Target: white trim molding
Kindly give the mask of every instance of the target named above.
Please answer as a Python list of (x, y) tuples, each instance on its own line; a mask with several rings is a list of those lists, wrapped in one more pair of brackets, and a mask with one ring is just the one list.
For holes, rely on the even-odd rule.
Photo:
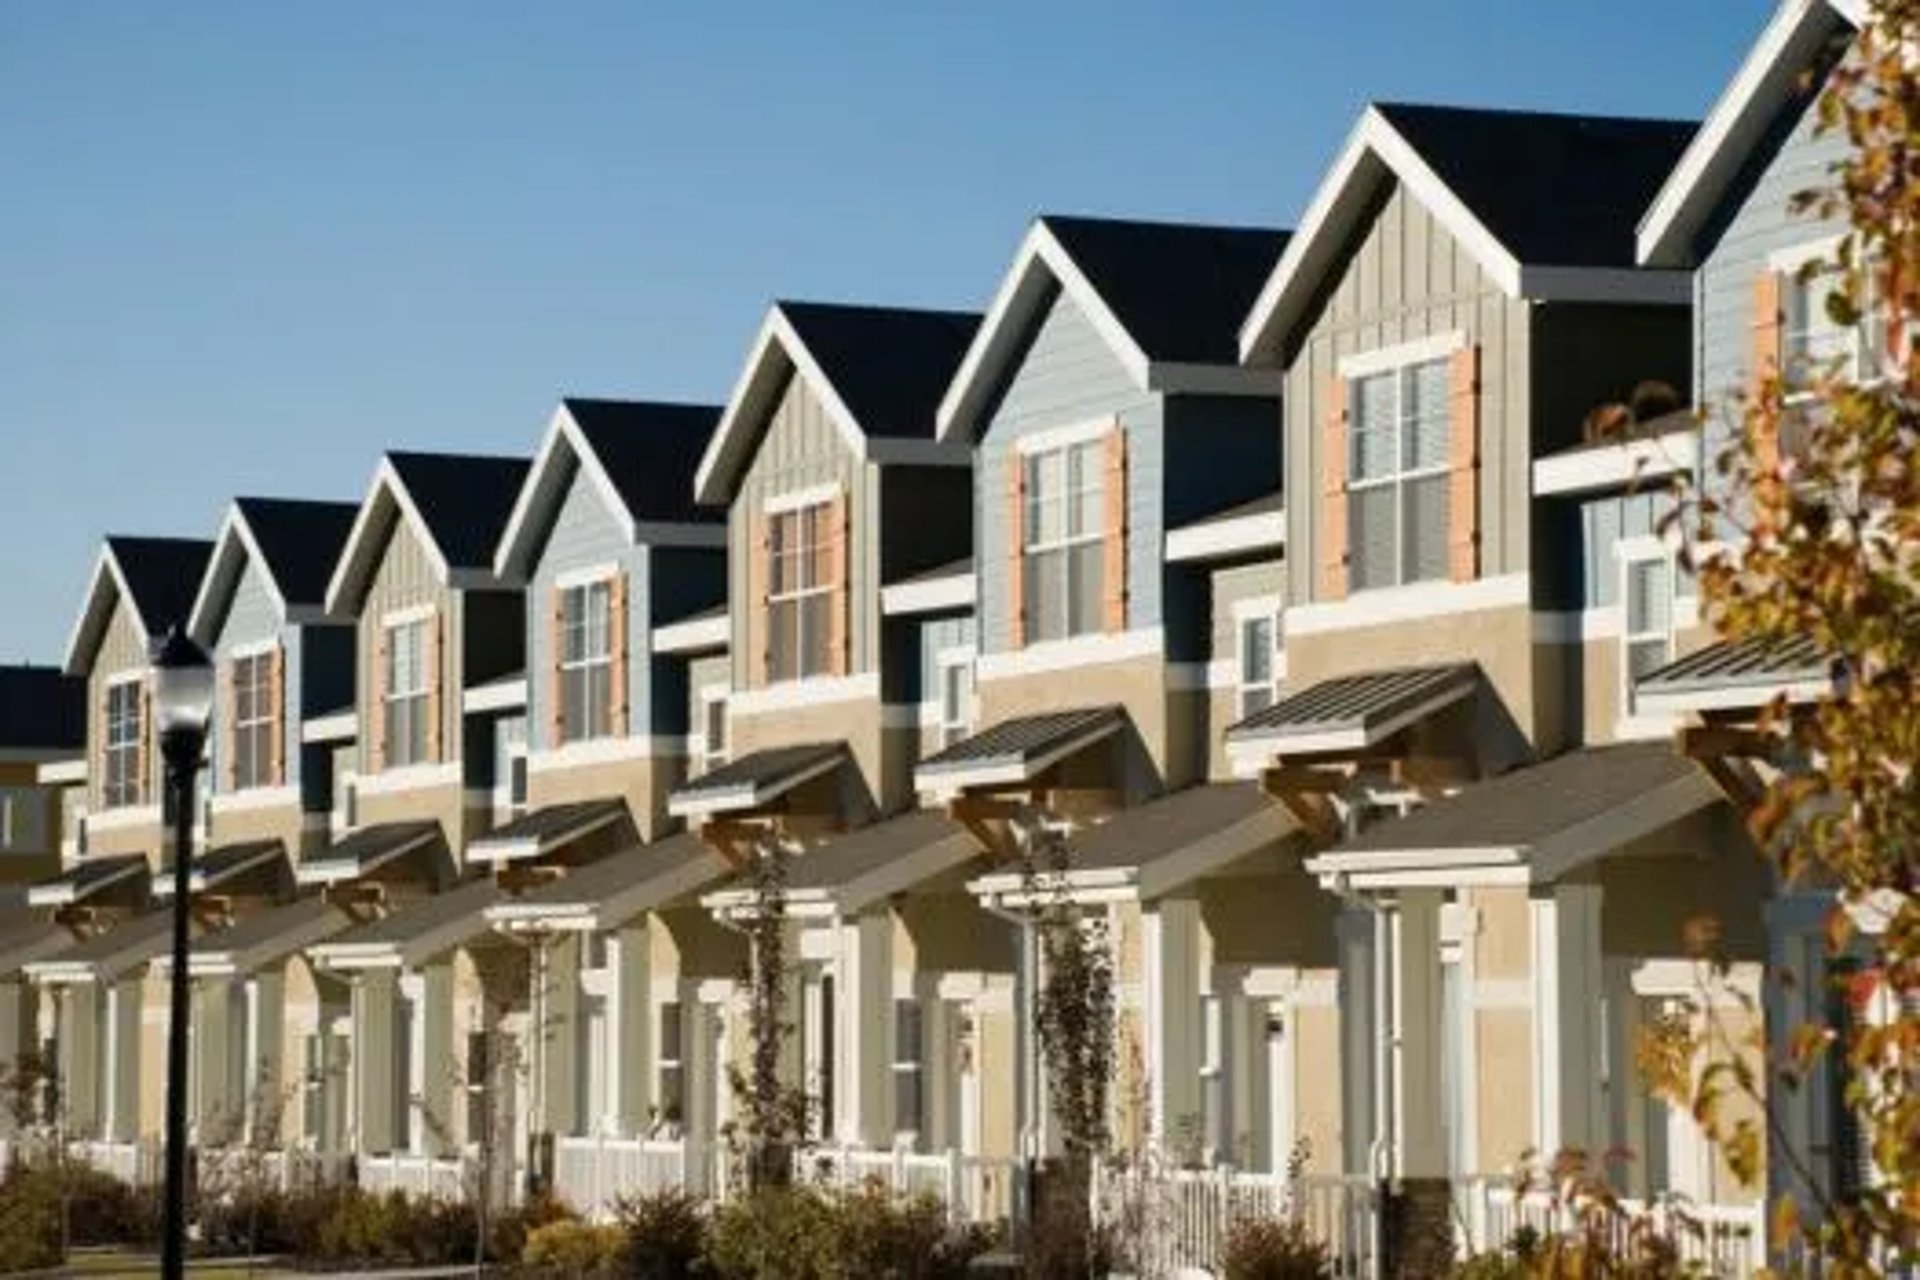
[(1622, 440), (1537, 459), (1533, 465), (1533, 493), (1539, 497), (1581, 494), (1620, 488), (1641, 481), (1680, 475), (1699, 476), (1701, 468), (1702, 439), (1697, 426), (1653, 436)]
[(1112, 634), (1100, 633), (1061, 640), (1038, 642), (1018, 650), (982, 653), (977, 662), (976, 679), (982, 682), (1157, 657), (1164, 653), (1165, 642), (1163, 629), (1156, 626)]
[(353, 708), (305, 719), (301, 727), (301, 741), (308, 744), (329, 743), (346, 743), (356, 741), (358, 734), (358, 713)]
[(824, 482), (770, 495), (764, 498), (761, 504), (762, 513), (768, 515), (784, 514), (828, 503), (840, 497), (845, 491), (842, 485), (837, 482)]
[(558, 747), (527, 751), (524, 756), (529, 775), (583, 767), (636, 761), (677, 758), (686, 754), (686, 739), (680, 735), (638, 735), (598, 738), (567, 743)]
[(1439, 580), (1354, 592), (1347, 600), (1290, 605), (1284, 615), (1287, 636), (1337, 631), (1390, 624), (1417, 623), (1437, 617), (1530, 605), (1530, 581), (1526, 572), (1477, 579), (1469, 584)]
[(976, 601), (976, 573), (969, 571), (930, 578), (916, 579), (881, 587), (882, 613), (887, 616), (902, 616), (970, 609)]
[(356, 780), (356, 794), (360, 797), (393, 795), (416, 790), (425, 790), (459, 785), (462, 781), (462, 764), (456, 762), (434, 762), (390, 768), (377, 773), (357, 775)]
[(1013, 449), (1022, 458), (1101, 439), (1115, 431), (1124, 431), (1124, 425), (1118, 416), (1110, 414), (1091, 419), (1083, 420), (1025, 433), (1013, 439)]
[(462, 691), (462, 711), (469, 714), (502, 712), (525, 708), (528, 701), (528, 682), (524, 674), (468, 687)]
[(880, 681), (877, 673), (863, 673), (841, 677), (815, 677), (783, 682), (758, 689), (737, 690), (732, 694), (730, 715), (749, 716), (863, 700), (877, 700), (880, 696)]
[(1468, 335), (1463, 329), (1430, 334), (1421, 338), (1343, 356), (1337, 361), (1337, 377), (1343, 381), (1350, 381), (1450, 356), (1468, 345)]
[(731, 638), (731, 618), (729, 614), (721, 613), (657, 626), (650, 633), (649, 647), (654, 654), (693, 655), (722, 651), (728, 648)]
[(1266, 551), (1281, 552), (1286, 542), (1286, 509), (1282, 507), (1272, 511), (1199, 522), (1168, 531), (1164, 540), (1164, 558), (1172, 563), (1201, 562)]

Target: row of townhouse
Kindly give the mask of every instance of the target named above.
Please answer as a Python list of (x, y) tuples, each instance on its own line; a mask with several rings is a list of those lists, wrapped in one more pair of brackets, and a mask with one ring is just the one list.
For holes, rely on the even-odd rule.
[[(1776, 887), (1743, 833), (1753, 776), (1734, 729), (1774, 693), (1816, 698), (1827, 685), (1818, 656), (1715, 644), (1661, 522), (1680, 476), (1708, 482), (1726, 422), (1695, 417), (1770, 363), (1875, 349), (1873, 335), (1836, 330), (1799, 267), (1840, 229), (1788, 215), (1788, 195), (1820, 177), (1839, 144), (1814, 135), (1811, 102), (1859, 20), (1844, 0), (1785, 0), (1704, 124), (1391, 104), (1366, 109), (1294, 232), (1041, 216), (982, 315), (794, 302), (771, 307), (724, 407), (563, 400), (531, 460), (390, 452), (360, 504), (237, 499), (212, 542), (109, 537), (64, 663), (84, 696), (84, 749), (38, 775), (60, 788), (61, 868), (26, 891), (36, 944), (0, 952), (1, 1044), (51, 1050), (68, 1133), (122, 1151), (160, 1128), (167, 858), (144, 651), (179, 626), (216, 655), (220, 690), (197, 824), (192, 1077), (197, 1141), (337, 1153), (423, 1186), (484, 1141), (585, 1199), (645, 1178), (707, 1178), (747, 1030), (738, 1000), (755, 897), (736, 869), (759, 841), (790, 850), (792, 1076), (810, 1091), (822, 1144), (1011, 1163), (1052, 1144), (1028, 1005), (1037, 968), (1017, 843), (1040, 824), (1068, 833), (1072, 867), (1051, 887), (1106, 915), (1120, 984), (1115, 1126), (1122, 1147), (1240, 1167), (1459, 1181), (1567, 1147), (1637, 1153), (1616, 1175), (1629, 1192), (1748, 1202), (1686, 1114), (1649, 1095), (1634, 1068), (1635, 1035), (1701, 993), (1686, 922), (1710, 914), (1731, 962), (1720, 1017), (1786, 1026), (1800, 1007), (1767, 974), (1817, 968), (1824, 897)], [(1770, 1104), (1819, 1179), (1852, 1177), (1843, 1113), (1823, 1081)], [(1590, 410), (1618, 402), (1638, 411), (1630, 438), (1590, 438)]]

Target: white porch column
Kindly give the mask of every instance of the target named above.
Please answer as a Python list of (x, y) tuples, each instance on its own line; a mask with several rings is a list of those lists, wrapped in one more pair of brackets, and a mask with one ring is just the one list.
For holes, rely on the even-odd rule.
[(102, 1128), (106, 1136), (115, 1141), (134, 1141), (140, 1137), (141, 1033), (143, 1015), (144, 979), (136, 976), (122, 979), (107, 992), (107, 1023), (112, 1053), (100, 1055), (105, 1074), (103, 1101), (107, 1111)]
[(238, 1118), (239, 1108), (234, 1105), (235, 1092), (226, 1069), (232, 1055), (232, 999), (230, 982), (224, 978), (205, 978), (194, 984), (192, 1011), (195, 1072), (192, 1118), (199, 1143), (224, 1146)]
[(1598, 1067), (1602, 1048), (1601, 1013), (1604, 987), (1601, 945), (1601, 890), (1597, 885), (1560, 884), (1531, 899), (1532, 968), (1534, 977), (1535, 1144), (1539, 1159), (1549, 1162), (1560, 1152), (1576, 1148), (1594, 1158), (1602, 1154), (1606, 1126)]
[(684, 1004), (684, 1107), (688, 1189), (697, 1193), (714, 1190), (715, 1162), (722, 1158), (716, 1149), (722, 1118), (717, 1104), (726, 1066), (720, 1059), (719, 1039), (725, 1024), (719, 1007), (695, 996)]
[[(1766, 906), (1768, 961), (1762, 996), (1768, 1054), (1784, 1061), (1791, 1054), (1790, 1039), (1796, 1029), (1815, 1021), (1830, 1026), (1830, 996), (1825, 920), (1837, 904), (1833, 895), (1822, 892), (1798, 892), (1781, 895)], [(1803, 1220), (1813, 1221), (1817, 1206), (1833, 1193), (1835, 1166), (1835, 1073), (1825, 1057), (1799, 1089), (1769, 1088), (1766, 1095), (1771, 1120), (1788, 1152), (1767, 1159), (1769, 1201), (1790, 1195), (1801, 1208)]]
[(543, 984), (541, 1021), (536, 1033), (541, 1044), (539, 1081), (538, 1129), (562, 1136), (576, 1131), (578, 1109), (577, 1064), (581, 1034), (581, 1001), (580, 978), (582, 935), (568, 932), (551, 940), (544, 946), (545, 962), (540, 975)]
[(1648, 1093), (1637, 1066), (1636, 1049), (1643, 1023), (1641, 998), (1632, 990), (1632, 959), (1608, 956), (1602, 962), (1606, 1012), (1607, 1122), (1604, 1147), (1632, 1152), (1634, 1159), (1609, 1162), (1609, 1176), (1617, 1192), (1635, 1198), (1645, 1198), (1648, 1191), (1648, 1166), (1650, 1155), (1648, 1119)]
[(653, 1037), (655, 1017), (652, 999), (651, 937), (645, 919), (622, 928), (611, 944), (615, 989), (611, 1006), (614, 1025), (611, 1029), (616, 1065), (609, 1082), (609, 1110), (617, 1117), (620, 1133), (629, 1137), (646, 1132), (650, 1111), (656, 1106)]
[(61, 988), (59, 1039), (60, 1095), (69, 1132), (77, 1136), (92, 1137), (100, 1133), (102, 1089), (101, 1085), (100, 1006), (103, 999), (98, 984), (82, 981)]
[(1403, 1177), (1446, 1177), (1448, 1172), (1441, 1076), (1441, 1059), (1443, 1002), (1439, 926), (1442, 891), (1435, 889), (1404, 889), (1399, 891), (1393, 913), (1392, 975), (1394, 1116), (1396, 1120), (1395, 1173)]
[(1265, 1105), (1266, 1094), (1264, 1001), (1248, 998), (1241, 974), (1217, 976), (1215, 990), (1220, 993), (1226, 1073), (1225, 1110), (1221, 1125), (1225, 1136), (1221, 1157), (1237, 1167), (1251, 1169), (1267, 1167)]
[(835, 995), (838, 1036), (835, 1076), (837, 1137), (845, 1144), (884, 1148), (893, 1145), (890, 1084), (893, 1027), (892, 920), (888, 910), (871, 911), (838, 925)]
[(353, 1047), (353, 1125), (356, 1151), (362, 1155), (384, 1154), (394, 1150), (398, 1139), (395, 1071), (398, 973), (392, 969), (378, 969), (365, 971), (354, 982), (352, 1001)]
[(285, 962), (257, 973), (251, 984), (248, 1070), (254, 1082), (250, 1095), (249, 1132), (276, 1143), (290, 1131), (282, 1110), (299, 1104), (299, 1095), (289, 1089), (284, 1054), (285, 1030)]
[(1197, 899), (1168, 897), (1142, 912), (1150, 1110), (1150, 1141), (1165, 1150), (1172, 1136), (1191, 1132), (1203, 1121), (1204, 1107), (1200, 1078), (1205, 1030), (1200, 1003), (1200, 913)]
[(1376, 1076), (1379, 1063), (1378, 1043), (1385, 1033), (1376, 996), (1383, 959), (1380, 953), (1385, 931), (1385, 917), (1380, 910), (1351, 904), (1342, 910), (1336, 922), (1340, 1051), (1340, 1078), (1344, 1172), (1361, 1176), (1374, 1173), (1374, 1144), (1379, 1135), (1382, 1118), (1376, 1105), (1381, 1083)]
[(452, 956), (431, 962), (422, 972), (422, 991), (419, 1009), (422, 1025), (421, 1113), (430, 1121), (423, 1126), (427, 1152), (435, 1156), (445, 1154), (455, 1123), (456, 1098), (454, 1074), (458, 1060), (455, 1053), (453, 1022), (454, 1006)]
[(954, 1061), (957, 1051), (954, 1006), (940, 996), (938, 975), (917, 971), (914, 976), (915, 997), (922, 1011), (921, 1075), (922, 1123), (920, 1149), (937, 1153), (960, 1148), (961, 1141), (956, 1122)]

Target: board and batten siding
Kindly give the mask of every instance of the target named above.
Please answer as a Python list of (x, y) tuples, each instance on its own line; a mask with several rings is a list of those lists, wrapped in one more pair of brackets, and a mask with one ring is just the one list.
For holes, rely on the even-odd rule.
[(974, 523), (983, 651), (1005, 652), (1010, 636), (1008, 495), (1012, 481), (1009, 468), (1018, 464), (1017, 440), (1031, 433), (1117, 417), (1127, 435), (1128, 630), (1159, 625), (1162, 611), (1161, 575), (1164, 403), (1157, 394), (1141, 390), (1083, 311), (1069, 296), (1057, 292), (989, 419), (976, 455)]
[(645, 723), (649, 676), (647, 615), (648, 565), (644, 551), (630, 543), (622, 524), (581, 466), (573, 462), (563, 498), (530, 577), (526, 599), (526, 650), (528, 657), (528, 747), (544, 751), (560, 744), (550, 741), (554, 717), (554, 591), (557, 580), (572, 572), (608, 566), (627, 574), (627, 724), (614, 726), (616, 736), (626, 736), (635, 723)]
[(750, 597), (749, 572), (757, 523), (766, 502), (785, 494), (825, 485), (837, 485), (848, 496), (848, 535), (851, 540), (849, 596), (849, 675), (865, 674), (878, 668), (879, 606), (878, 598), (880, 497), (878, 468), (859, 460), (803, 376), (790, 375), (731, 504), (728, 522), (731, 650), (735, 689), (750, 688), (755, 646), (764, 647), (764, 637), (750, 633), (762, 616)]
[(1506, 296), (1462, 245), (1400, 184), (1393, 181), (1364, 237), (1341, 264), (1297, 346), (1290, 346), (1284, 392), (1285, 474), (1294, 478), (1288, 504), (1289, 598), (1299, 602), (1314, 598), (1322, 448), (1329, 392), (1342, 358), (1456, 331), (1481, 348), (1479, 529), (1481, 577), (1524, 571), (1528, 566), (1530, 339), (1528, 303)]
[(937, 703), (941, 697), (939, 656), (944, 652), (965, 647), (977, 649), (978, 631), (976, 617), (970, 613), (929, 619), (919, 627), (920, 647), (920, 697), (924, 701)]
[[(116, 594), (116, 599), (88, 676), (88, 717), (87, 726), (90, 809), (95, 812), (101, 811), (104, 782), (106, 688), (119, 675), (148, 667), (149, 660), (141, 633), (125, 600)], [(150, 744), (150, 762), (149, 795), (159, 797), (157, 744)]]
[(1772, 157), (1730, 196), (1737, 203), (1722, 211), (1723, 224), (1694, 276), (1694, 312), (1697, 337), (1695, 403), (1706, 411), (1706, 458), (1716, 457), (1727, 445), (1739, 416), (1729, 397), (1745, 387), (1752, 358), (1754, 282), (1773, 253), (1828, 239), (1845, 231), (1844, 220), (1826, 221), (1790, 211), (1796, 193), (1832, 185), (1831, 168), (1847, 151), (1843, 133), (1816, 137), (1818, 87), (1811, 87), (1784, 112), (1772, 137), (1779, 139)]
[(285, 625), (273, 591), (255, 558), (246, 556), (213, 646), (217, 674), (211, 775), (215, 789), (222, 794), (230, 790), (230, 772), (227, 766), (233, 744), (226, 738), (232, 727), (232, 710), (226, 703), (231, 686), (225, 673), (235, 651), (276, 641), (283, 649), (284, 712), (282, 718), (282, 754), (286, 769), (285, 785), (298, 785), (301, 776), (300, 703), (298, 692), (302, 688), (303, 648), (300, 628)]
[(1215, 570), (1212, 575), (1212, 604), (1210, 657), (1216, 660), (1239, 659), (1239, 636), (1236, 606), (1245, 601), (1272, 597), (1284, 607), (1286, 585), (1284, 561), (1277, 558)]
[(445, 618), (441, 656), (443, 724), (442, 729), (442, 760), (456, 762), (463, 759), (463, 716), (457, 713), (463, 681), (459, 595), (440, 580), (431, 557), (407, 519), (396, 515), (360, 611), (358, 625), (358, 662), (356, 696), (359, 724), (364, 727), (358, 745), (361, 774), (372, 773), (373, 758), (371, 701), (380, 686), (374, 670), (383, 619), (390, 613), (421, 606), (433, 606)]

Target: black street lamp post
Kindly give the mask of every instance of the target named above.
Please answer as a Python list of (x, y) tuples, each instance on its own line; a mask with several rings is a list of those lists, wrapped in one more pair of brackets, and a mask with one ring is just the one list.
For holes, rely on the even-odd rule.
[(173, 909), (167, 1059), (164, 1209), (161, 1274), (164, 1280), (177, 1280), (184, 1275), (186, 1234), (188, 1022), (190, 1006), (189, 947), (190, 892), (195, 781), (204, 748), (213, 695), (214, 671), (205, 651), (176, 627), (153, 650), (155, 719), (172, 803)]

